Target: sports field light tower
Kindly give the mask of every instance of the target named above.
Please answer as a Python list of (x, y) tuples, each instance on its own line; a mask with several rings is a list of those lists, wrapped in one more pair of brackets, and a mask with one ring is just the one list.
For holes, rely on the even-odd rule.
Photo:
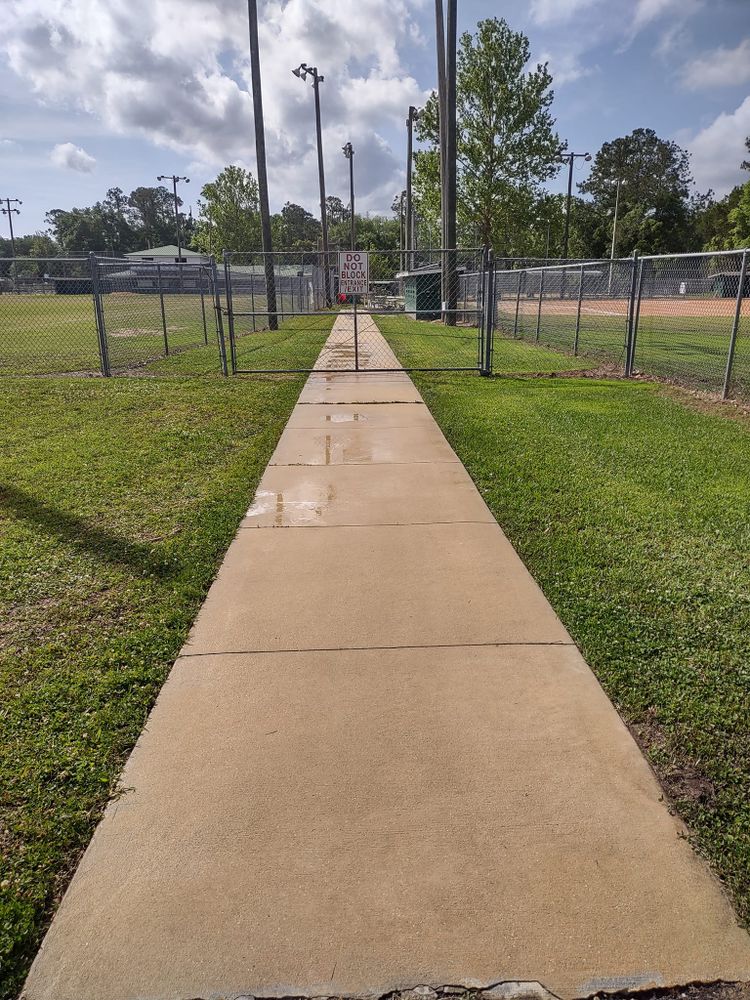
[(328, 252), (328, 234), (322, 137), (319, 86), (324, 80), (324, 76), (318, 73), (317, 67), (312, 67), (302, 62), (298, 67), (292, 70), (293, 75), (305, 82), (308, 76), (312, 77), (314, 96), (315, 116), (321, 216), (322, 238), (322, 249), (324, 261), (324, 282), (326, 306), (331, 307), (331, 288)]
[(177, 186), (178, 182), (189, 183), (189, 178), (185, 176), (171, 175), (158, 175), (157, 180), (162, 181), (167, 180), (171, 180), (173, 184), (174, 210), (175, 215), (178, 255), (178, 263), (181, 262), (182, 254), (182, 239), (179, 215), (179, 206), (177, 190)]
[(590, 153), (579, 153), (572, 152), (561, 154), (559, 161), (569, 165), (565, 216), (563, 237), (562, 258), (567, 260), (568, 254), (569, 230), (573, 174), (574, 163), (575, 159), (580, 158), (589, 163), (592, 158)]
[(350, 200), (350, 209), (351, 229), (350, 248), (353, 252), (356, 248), (355, 200), (354, 189), (354, 173), (353, 168), (354, 154), (354, 150), (351, 142), (347, 142), (342, 148), (345, 156), (349, 162)]

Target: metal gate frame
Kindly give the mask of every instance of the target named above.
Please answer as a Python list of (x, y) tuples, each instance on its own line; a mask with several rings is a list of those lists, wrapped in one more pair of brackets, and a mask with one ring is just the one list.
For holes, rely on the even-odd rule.
[[(256, 289), (256, 277), (261, 278), (261, 286), (268, 280), (268, 255), (261, 252), (244, 254), (226, 250), (222, 253), (227, 338), (229, 343), (227, 367), (230, 374), (308, 374), (322, 369), (315, 367), (244, 368), (238, 365), (238, 338), (235, 322), (237, 318), (252, 319), (253, 332), (269, 332), (271, 316), (280, 321), (297, 316), (352, 315), (354, 362), (352, 366), (324, 368), (328, 373), (350, 373), (437, 372), (478, 373), (486, 376), (492, 373), (495, 314), (494, 304), (495, 268), (493, 251), (486, 249), (470, 251), (482, 256), (476, 273), (477, 277), (477, 299), (475, 308), (458, 308), (456, 302), (440, 302), (441, 317), (447, 313), (476, 315), (477, 324), (477, 359), (474, 365), (417, 365), (361, 367), (359, 362), (360, 350), (360, 332), (358, 319), (363, 314), (371, 317), (406, 315), (415, 316), (421, 311), (428, 313), (433, 310), (397, 311), (369, 306), (363, 308), (356, 295), (352, 297), (352, 312), (342, 314), (325, 303), (325, 269), (334, 288), (338, 289), (338, 276), (334, 261), (338, 254), (329, 251), (329, 261), (313, 266), (307, 297), (308, 304), (322, 308), (294, 309), (294, 289), (291, 294), (292, 308), (283, 308), (283, 293), (275, 286), (276, 312), (256, 308), (256, 293), (261, 300), (266, 298), (262, 288)], [(235, 305), (236, 288), (232, 268), (233, 261), (242, 257), (260, 260), (260, 264), (248, 268), (252, 273), (245, 296), (250, 298), (250, 309), (237, 309)], [(455, 262), (456, 255), (465, 250), (428, 250), (431, 255), (438, 254), (447, 265), (449, 274), (452, 263), (454, 276), (458, 274)], [(322, 252), (297, 253), (319, 263), (323, 257)], [(405, 263), (409, 256), (401, 251), (371, 251), (375, 254), (398, 254)], [(273, 251), (272, 257), (278, 261), (297, 252)], [(299, 302), (301, 306), (302, 284), (300, 279)], [(332, 298), (338, 297), (335, 291)]]

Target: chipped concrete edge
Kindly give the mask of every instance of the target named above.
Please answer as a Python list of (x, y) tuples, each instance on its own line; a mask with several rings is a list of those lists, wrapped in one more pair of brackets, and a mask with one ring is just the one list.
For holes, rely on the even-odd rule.
[[(413, 987), (398, 988), (380, 993), (375, 991), (352, 994), (297, 993), (289, 992), (215, 994), (203, 997), (186, 997), (185, 1000), (446, 1000), (451, 997), (457, 1000), (547, 1000), (561, 1000), (560, 996), (551, 991), (538, 981), (524, 981), (506, 980), (484, 985), (468, 980), (464, 983), (432, 986), (424, 984)], [(591, 981), (573, 995), (572, 1000), (593, 1000), (600, 997), (609, 1000), (676, 1000), (687, 995), (687, 990), (695, 1000), (704, 996), (715, 998), (720, 991), (726, 999), (733, 994), (723, 991), (741, 991), (743, 996), (750, 996), (750, 983), (721, 980), (693, 981), (670, 985), (660, 984), (658, 976), (645, 975), (641, 977), (617, 977)]]

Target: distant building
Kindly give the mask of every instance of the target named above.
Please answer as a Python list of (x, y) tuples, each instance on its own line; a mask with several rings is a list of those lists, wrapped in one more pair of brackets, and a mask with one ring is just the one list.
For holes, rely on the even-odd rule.
[(178, 255), (178, 247), (174, 244), (135, 251), (124, 255), (126, 258), (147, 261), (169, 263), (197, 263), (204, 259), (204, 255), (183, 247), (181, 256)]

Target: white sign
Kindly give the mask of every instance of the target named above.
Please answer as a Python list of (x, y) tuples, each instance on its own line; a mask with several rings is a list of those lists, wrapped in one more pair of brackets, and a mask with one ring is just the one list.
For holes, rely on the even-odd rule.
[(362, 294), (367, 294), (369, 283), (369, 252), (355, 251), (341, 251), (339, 255), (339, 293), (343, 295)]

